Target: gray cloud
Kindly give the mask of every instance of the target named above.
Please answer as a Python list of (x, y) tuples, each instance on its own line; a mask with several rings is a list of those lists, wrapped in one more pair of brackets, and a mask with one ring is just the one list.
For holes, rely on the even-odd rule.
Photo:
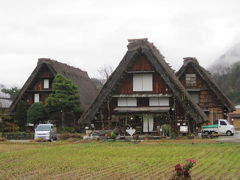
[(240, 13), (238, 9), (240, 2), (236, 0), (230, 0), (226, 1), (220, 0), (198, 0), (194, 1), (190, 0), (172, 0), (168, 1), (160, 0), (151, 0), (147, 1), (141, 0), (126, 0), (118, 1), (104, 0), (100, 1), (94, 0), (73, 0), (69, 1), (63, 0), (38, 0), (34, 1), (28, 0), (23, 0), (19, 1), (15, 0), (3, 1), (0, 0), (0, 60), (1, 64), (0, 69), (0, 84), (15, 85), (21, 86), (26, 80), (35, 66), (39, 57), (47, 57), (77, 66), (88, 72), (90, 76), (98, 76), (97, 69), (104, 64), (110, 64), (116, 67), (125, 53), (128, 38), (137, 38), (148, 37), (159, 49), (173, 67), (177, 69), (181, 66), (183, 57), (188, 56), (193, 56), (197, 57), (202, 65), (206, 67), (225, 51), (234, 44), (240, 41), (240, 24), (239, 26)]

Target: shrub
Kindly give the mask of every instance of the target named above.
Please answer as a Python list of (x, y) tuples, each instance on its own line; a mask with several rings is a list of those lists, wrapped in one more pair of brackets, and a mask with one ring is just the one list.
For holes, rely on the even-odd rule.
[(162, 127), (163, 133), (164, 135), (172, 138), (176, 138), (177, 136), (177, 135), (169, 124), (164, 124)]
[(34, 134), (33, 133), (19, 132), (9, 132), (7, 133), (3, 133), (3, 137), (7, 139), (8, 139), (12, 140), (10, 139), (19, 140), (32, 139), (34, 138)]
[(42, 122), (48, 118), (47, 112), (44, 106), (41, 102), (37, 103), (33, 103), (29, 109), (28, 108), (27, 115), (27, 119), (28, 123), (38, 124), (38, 123)]
[(169, 124), (166, 124), (162, 125), (162, 130), (164, 135), (169, 137), (171, 132), (171, 128)]
[(113, 131), (112, 130), (109, 136), (111, 139), (116, 139), (117, 136), (115, 132)]
[(17, 124), (13, 123), (5, 122), (4, 125), (3, 131), (6, 132), (14, 132), (19, 131), (19, 126)]
[(59, 139), (64, 140), (72, 138), (77, 139), (82, 139), (82, 135), (78, 133), (63, 133), (59, 135)]
[(24, 130), (27, 123), (27, 109), (26, 104), (22, 101), (21, 101), (17, 104), (16, 111), (15, 120), (18, 125), (22, 131), (23, 130)]
[(6, 141), (6, 138), (2, 137), (0, 137), (0, 142)]
[(64, 127), (60, 129), (60, 132), (66, 132), (71, 133), (75, 133), (76, 131), (74, 127)]

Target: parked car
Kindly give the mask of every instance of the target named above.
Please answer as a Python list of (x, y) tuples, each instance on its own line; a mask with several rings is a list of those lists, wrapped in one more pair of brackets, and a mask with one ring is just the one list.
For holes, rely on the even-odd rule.
[(235, 130), (234, 126), (229, 123), (226, 119), (221, 119), (214, 121), (213, 125), (202, 126), (202, 133), (203, 135), (214, 134), (216, 133), (220, 135), (224, 135), (233, 136), (235, 132)]
[(40, 138), (45, 139), (52, 142), (53, 140), (57, 140), (57, 138), (56, 127), (52, 124), (39, 124), (36, 128), (35, 130), (34, 139), (36, 139)]

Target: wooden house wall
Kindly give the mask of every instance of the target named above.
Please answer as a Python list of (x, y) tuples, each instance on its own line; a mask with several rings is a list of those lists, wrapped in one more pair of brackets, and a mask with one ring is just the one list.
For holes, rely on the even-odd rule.
[[(136, 92), (139, 93), (160, 94), (163, 93), (161, 94), (171, 93), (168, 87), (164, 81), (158, 73), (154, 72), (154, 69), (147, 59), (145, 57), (141, 56), (136, 61), (132, 66), (133, 67), (128, 68), (128, 72), (132, 72), (139, 71), (139, 72), (144, 71), (153, 71), (153, 91), (143, 92)], [(133, 87), (133, 74), (131, 73), (127, 73), (123, 78), (119, 84), (118, 91), (117, 89), (116, 94), (134, 94)]]
[(202, 108), (211, 108), (221, 106), (220, 102), (217, 99), (217, 97), (208, 86), (204, 80), (200, 77), (198, 73), (194, 71), (194, 68), (188, 67), (184, 74), (180, 79), (180, 81), (184, 86), (184, 87), (188, 89), (186, 86), (186, 74), (196, 74), (196, 79), (197, 83), (195, 84), (198, 84), (194, 87), (189, 88), (190, 89), (200, 89), (199, 96), (199, 106)]
[[(181, 83), (182, 83), (185, 88), (189, 88), (192, 89), (196, 88), (197, 89), (202, 88), (206, 88), (206, 84), (204, 82), (194, 69), (195, 68), (189, 67), (188, 67), (185, 72), (184, 75), (182, 75), (180, 79), (179, 79)], [(186, 84), (186, 74), (196, 74), (196, 86), (187, 87)]]
[[(38, 93), (40, 97), (40, 101), (44, 103), (46, 103), (46, 100), (51, 92), (52, 84), (54, 77), (54, 76), (50, 70), (49, 70), (47, 66), (43, 66), (40, 70), (37, 76), (32, 82), (24, 94), (22, 99), (29, 105), (33, 104), (34, 102), (34, 94), (37, 93)], [(47, 89), (44, 88), (44, 79), (49, 79), (49, 88)]]
[(147, 59), (147, 58), (143, 56), (139, 56), (136, 60), (132, 67), (130, 67), (129, 66), (128, 71), (153, 71), (154, 69), (150, 63)]
[[(170, 90), (164, 81), (158, 73), (156, 73), (154, 69), (147, 59), (144, 57), (139, 57), (131, 67), (129, 67), (127, 71), (118, 84), (118, 86), (113, 94), (141, 94), (139, 93), (148, 94), (172, 94)], [(109, 102), (105, 102), (100, 109), (99, 112), (100, 115), (94, 120), (95, 128), (98, 129), (107, 129), (109, 125), (109, 121), (111, 125), (111, 128), (114, 128), (116, 124), (121, 123), (120, 121), (121, 117), (130, 115), (134, 115), (134, 113), (126, 113), (118, 114), (114, 113), (114, 110), (117, 106), (117, 97), (113, 97), (111, 98), (110, 99), (110, 104)], [(148, 92), (134, 92), (133, 89), (133, 74), (137, 72), (141, 73), (141, 72), (145, 73), (149, 73), (153, 74), (153, 90)], [(173, 116), (172, 118), (179, 120), (184, 120), (185, 118), (185, 112), (178, 102), (175, 101), (173, 96), (169, 98), (169, 104), (170, 108), (175, 106), (175, 110), (171, 112), (171, 116)], [(137, 100), (137, 107), (148, 107), (149, 105), (149, 99), (147, 96), (146, 98), (142, 97), (138, 97)], [(164, 114), (166, 113), (156, 113), (156, 115)], [(145, 113), (136, 113), (139, 114), (147, 114)]]
[(224, 115), (224, 111), (222, 107), (217, 107), (213, 108), (209, 108), (209, 111), (206, 113), (208, 117), (209, 122), (206, 124), (211, 124), (216, 120), (221, 119), (225, 119)]
[[(200, 89), (199, 94), (199, 101), (198, 105), (204, 110), (209, 110), (205, 112), (208, 117), (209, 123), (211, 123), (215, 120), (224, 118), (224, 110), (223, 106), (220, 101), (216, 100), (218, 99), (217, 97), (212, 91), (207, 84), (194, 69), (195, 68), (189, 67), (188, 67), (185, 72), (184, 75), (181, 76), (180, 81), (186, 89)], [(195, 87), (187, 87), (186, 84), (186, 74), (196, 74), (196, 82), (197, 82)]]
[(183, 108), (181, 107), (180, 103), (176, 102), (175, 107), (175, 116), (176, 120), (184, 120), (185, 118), (185, 112)]
[(50, 93), (44, 93), (40, 94), (40, 101), (44, 103), (45, 104), (48, 97), (49, 97)]

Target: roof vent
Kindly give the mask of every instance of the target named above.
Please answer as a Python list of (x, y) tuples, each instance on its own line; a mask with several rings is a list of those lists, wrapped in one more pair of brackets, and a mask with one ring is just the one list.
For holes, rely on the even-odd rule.
[(136, 39), (128, 39), (128, 42), (131, 43), (137, 42), (140, 41), (148, 41), (148, 38), (140, 38)]
[(194, 57), (185, 57), (183, 58), (184, 60), (184, 65), (188, 64), (189, 63), (194, 63), (199, 64), (197, 59)]

